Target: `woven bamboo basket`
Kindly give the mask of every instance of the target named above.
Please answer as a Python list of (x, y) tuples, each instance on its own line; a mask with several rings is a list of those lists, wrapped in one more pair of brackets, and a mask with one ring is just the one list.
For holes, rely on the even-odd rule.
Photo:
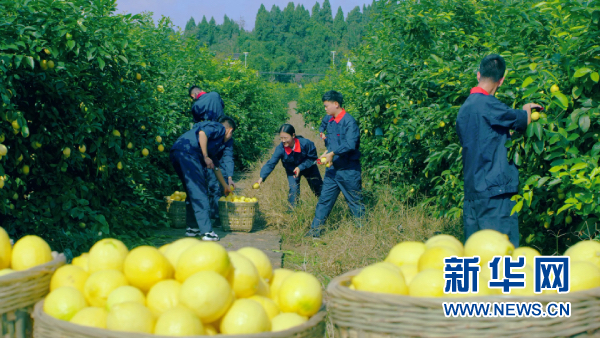
[(228, 231), (250, 232), (253, 227), (257, 206), (258, 208), (258, 202), (235, 202), (219, 201), (219, 212), (221, 223), (223, 230)]
[(66, 260), (64, 254), (59, 254), (54, 260), (45, 264), (23, 271), (16, 272), (0, 277), (0, 337), (5, 338), (22, 338), (31, 337), (32, 331), (31, 315), (34, 304), (47, 295), (49, 291), (50, 280), (52, 275), (56, 269), (65, 264)]
[[(334, 278), (328, 286), (327, 291), (330, 296), (328, 307), (331, 319), (335, 327), (337, 337), (348, 338), (432, 337), (455, 338), (470, 337), (487, 337), (583, 337), (600, 336), (600, 287), (588, 290), (561, 295), (543, 295), (527, 297), (507, 296), (494, 296), (442, 298), (426, 298), (364, 292), (352, 290), (347, 287), (351, 283), (351, 278), (361, 271), (358, 269)], [(547, 317), (539, 318), (525, 317), (505, 318), (470, 317), (444, 317), (442, 302), (541, 302), (544, 306), (549, 302), (571, 302), (571, 318)]]
[[(160, 336), (147, 334), (122, 332), (86, 327), (53, 318), (43, 312), (43, 300), (36, 304), (34, 312), (34, 338), (167, 338), (164, 336)], [(324, 320), (326, 313), (324, 308), (302, 325), (284, 331), (247, 335), (227, 335), (226, 338), (324, 338), (326, 328)], [(193, 336), (196, 337), (209, 337), (207, 336)]]
[(186, 222), (186, 203), (183, 201), (178, 201), (172, 200), (169, 196), (165, 196), (165, 200), (167, 203), (167, 212), (168, 212), (172, 227), (177, 229), (186, 228), (187, 223)]

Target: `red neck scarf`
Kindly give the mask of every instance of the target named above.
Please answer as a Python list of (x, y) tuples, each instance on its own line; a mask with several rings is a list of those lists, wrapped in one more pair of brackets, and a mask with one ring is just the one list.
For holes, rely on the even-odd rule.
[(343, 110), (335, 117), (331, 117), (330, 121), (328, 122), (336, 121), (334, 122), (339, 123), (344, 116), (346, 114), (345, 109), (341, 109)]
[(489, 93), (487, 91), (480, 87), (475, 87), (471, 89), (470, 94), (481, 93), (479, 94), (489, 95)]
[(198, 99), (203, 95), (207, 93), (203, 91), (201, 91), (196, 97), (195, 99), (197, 100)]
[(293, 148), (287, 147), (284, 146), (284, 149), (287, 155), (290, 155), (292, 152), (293, 151), (297, 153), (300, 153), (301, 151), (300, 143), (298, 139), (296, 137), (295, 140), (295, 144)]

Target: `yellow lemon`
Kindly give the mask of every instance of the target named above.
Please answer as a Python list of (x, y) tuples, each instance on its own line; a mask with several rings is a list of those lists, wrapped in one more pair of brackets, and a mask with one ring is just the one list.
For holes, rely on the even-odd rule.
[(127, 247), (119, 240), (110, 238), (106, 238), (95, 243), (89, 251), (88, 262), (88, 269), (90, 273), (92, 273), (103, 270), (116, 270), (123, 271), (123, 263), (128, 253)]
[(247, 298), (255, 294), (257, 290), (260, 278), (258, 271), (252, 262), (247, 258), (237, 252), (229, 252), (229, 256), (233, 269), (233, 278), (231, 284), (237, 298)]
[(133, 145), (130, 141), (127, 145), (128, 150), (129, 149), (132, 149), (133, 147)]
[(56, 270), (51, 279), (50, 284), (50, 292), (60, 287), (66, 286), (70, 286), (75, 288), (82, 292), (84, 291), (84, 286), (89, 274), (82, 269), (81, 267), (73, 265), (68, 264), (61, 267)]
[(439, 245), (453, 248), (457, 250), (461, 256), (464, 252), (463, 244), (459, 240), (454, 237), (450, 235), (444, 234), (440, 234), (432, 237), (425, 242), (426, 248), (430, 248), (435, 246), (439, 246)]
[(301, 325), (308, 321), (308, 317), (301, 316), (295, 313), (282, 313), (277, 316), (271, 320), (272, 326), (271, 332), (284, 331), (294, 327)]
[(161, 143), (157, 148), (159, 152), (163, 152), (165, 148), (164, 147)]
[(5, 145), (1, 144), (0, 145), (0, 156), (5, 156), (7, 153), (7, 147)]
[(293, 274), (292, 270), (280, 268), (273, 271), (273, 276), (270, 281), (270, 298), (278, 304), (279, 290), (284, 280), (288, 277)]
[[(525, 273), (525, 288), (511, 288), (509, 294), (515, 296), (531, 296), (535, 295), (534, 290), (534, 280), (533, 271), (530, 266), (526, 266), (522, 269), (519, 269), (519, 273)], [(500, 294), (503, 290), (498, 289)], [(517, 272), (514, 269), (513, 272)]]
[(126, 302), (114, 306), (108, 314), (107, 319), (107, 324), (106, 326), (108, 330), (128, 332), (148, 333), (149, 334), (153, 333), (155, 324), (155, 319), (150, 310), (143, 305), (136, 302)]
[(141, 246), (132, 250), (127, 256), (124, 262), (124, 273), (129, 283), (144, 292), (148, 292), (153, 285), (162, 280), (171, 279), (173, 276), (173, 270), (172, 266), (166, 258), (156, 248), (149, 246)]
[(87, 306), (86, 300), (81, 292), (75, 288), (67, 286), (64, 286), (56, 289), (48, 294), (48, 295), (45, 299), (43, 308), (45, 313), (57, 319), (68, 321), (78, 312)]
[(406, 241), (398, 244), (393, 247), (384, 261), (387, 262), (392, 263), (400, 267), (404, 265), (417, 265), (420, 257), (425, 251), (426, 248), (424, 243), (418, 242), (410, 241)]
[(175, 280), (171, 279), (167, 280), (161, 281), (154, 285), (147, 294), (146, 301), (147, 306), (151, 311), (157, 317), (168, 310), (175, 308), (179, 305), (179, 297), (181, 289), (181, 283)]
[(142, 155), (145, 157), (149, 155), (149, 150), (145, 148), (142, 150)]
[(266, 297), (270, 297), (270, 287), (268, 283), (262, 278), (259, 278), (259, 283), (257, 288), (256, 295), (260, 295)]
[(409, 295), (413, 297), (440, 297), (444, 295), (444, 288), (445, 284), (444, 275), (443, 271), (438, 269), (428, 269), (419, 272), (413, 279), (409, 287)]
[(236, 251), (239, 253), (249, 259), (254, 265), (262, 278), (267, 280), (271, 278), (273, 271), (271, 262), (267, 255), (263, 251), (253, 247), (244, 247)]
[(70, 157), (71, 153), (71, 149), (68, 147), (67, 147), (63, 150), (63, 154), (65, 158), (66, 158)]
[(552, 92), (550, 93), (558, 92), (560, 90), (558, 85), (554, 84), (553, 86), (552, 84), (550, 91)]
[(322, 304), (322, 296), (321, 283), (312, 275), (303, 271), (295, 272), (284, 280), (279, 290), (278, 296), (278, 300), (280, 308), (283, 312), (294, 312), (304, 316), (310, 317), (318, 312)]
[(405, 281), (405, 284), (408, 286), (411, 282), (414, 277), (418, 274), (419, 270), (417, 265), (407, 265), (405, 264), (399, 268), (404, 277)]
[(4, 276), (14, 272), (15, 271), (9, 268), (5, 268), (5, 269), (0, 270), (0, 276)]
[(541, 115), (537, 112), (532, 112), (531, 115), (531, 119), (532, 121), (536, 121), (539, 120), (540, 116)]
[(30, 167), (28, 165), (24, 165), (22, 168), (23, 174), (28, 175), (30, 172)]
[(136, 80), (140, 81), (142, 78), (141, 74), (139, 73), (137, 73), (136, 76)]
[(203, 325), (200, 320), (195, 314), (194, 312), (184, 307), (176, 307), (165, 312), (158, 318), (155, 326), (154, 333), (156, 335), (179, 337), (189, 336), (204, 335), (205, 333)]
[(263, 296), (255, 295), (253, 296), (248, 298), (248, 299), (253, 300), (259, 303), (263, 308), (267, 314), (269, 318), (270, 319), (272, 319), (276, 316), (280, 314), (280, 310), (276, 303), (275, 302), (269, 298)]
[(165, 249), (164, 255), (169, 261), (173, 267), (176, 267), (180, 256), (185, 251), (192, 246), (202, 242), (198, 239), (191, 237), (187, 238), (183, 238), (175, 241)]
[(53, 258), (51, 248), (44, 239), (34, 235), (27, 235), (17, 241), (12, 249), (11, 268), (16, 271), (21, 271), (50, 262)]
[(221, 320), (220, 327), (221, 334), (230, 335), (237, 334), (239, 335), (252, 334), (270, 331), (271, 329), (271, 323), (267, 314), (263, 308), (258, 302), (248, 299), (237, 299)]
[(394, 270), (387, 268), (382, 265), (372, 265), (366, 267), (358, 274), (352, 278), (352, 283), (357, 291), (363, 291), (379, 293), (385, 293), (405, 295), (409, 292), (403, 276), (399, 270)]
[(577, 243), (565, 251), (564, 255), (571, 257), (571, 262), (578, 261), (586, 261), (591, 263), (595, 265), (600, 269), (600, 242), (589, 240), (585, 240)]
[(219, 332), (218, 331), (216, 327), (212, 324), (203, 324), (205, 333), (208, 336), (213, 336), (218, 335)]
[[(171, 243), (166, 243), (168, 244), (162, 245), (163, 246), (159, 247), (159, 251), (164, 255), (165, 255), (166, 251), (169, 247)], [(175, 265), (173, 264), (172, 264), (173, 266)]]
[(84, 285), (84, 294), (86, 299), (91, 306), (100, 307), (105, 307), (106, 305), (107, 299), (111, 292), (121, 286), (128, 285), (127, 279), (126, 278), (121, 271), (115, 270), (103, 270), (92, 273)]
[(443, 246), (435, 246), (426, 250), (420, 258), (418, 263), (418, 267), (419, 271), (430, 269), (435, 269), (444, 270), (444, 259), (453, 256), (460, 256), (459, 252), (458, 252), (452, 248)]
[(12, 253), (12, 247), (8, 233), (3, 229), (5, 228), (0, 227), (0, 270), (8, 268), (10, 266)]
[(536, 249), (529, 247), (519, 247), (514, 250), (511, 256), (512, 260), (518, 260), (518, 258), (522, 256), (525, 257), (525, 264), (530, 267), (534, 268), (534, 257), (538, 256), (542, 256), (541, 255)]
[(89, 253), (84, 253), (79, 256), (72, 259), (72, 265), (81, 267), (84, 271), (88, 272), (89, 270), (88, 261)]
[(514, 250), (514, 245), (509, 241), (507, 236), (497, 231), (489, 229), (485, 229), (476, 232), (468, 238), (464, 248), (464, 256), (469, 257), (480, 256), (480, 261), (479, 265), (482, 266), (486, 265), (492, 260), (494, 256), (511, 256)]
[(183, 282), (189, 277), (199, 271), (214, 271), (224, 276), (228, 276), (231, 268), (230, 260), (226, 250), (219, 244), (212, 242), (201, 242), (190, 247), (181, 254), (177, 262), (175, 276), (178, 281)]
[(600, 287), (600, 268), (588, 261), (576, 261), (571, 263), (570, 280), (570, 292), (573, 292), (591, 289), (593, 288)]
[(162, 137), (160, 136), (156, 136), (155, 140), (156, 140), (157, 143), (162, 143)]
[(97, 328), (104, 329), (106, 328), (106, 321), (108, 313), (104, 308), (96, 307), (86, 307), (75, 314), (70, 321), (71, 323), (84, 326)]
[(85, 153), (86, 151), (86, 147), (85, 145), (81, 145), (79, 146), (79, 150), (81, 153)]
[(259, 183), (254, 183), (253, 185), (253, 189), (259, 189), (260, 185)]
[(138, 288), (128, 285), (124, 285), (126, 286), (121, 286), (111, 292), (108, 297), (106, 303), (106, 307), (107, 311), (111, 311), (111, 310), (115, 305), (128, 302), (136, 302), (142, 305), (146, 306), (146, 300), (144, 294)]
[(123, 165), (122, 162), (119, 161), (117, 164), (117, 168), (118, 170), (122, 170), (123, 169)]
[(200, 271), (190, 277), (182, 284), (179, 299), (180, 303), (186, 306), (195, 312), (203, 323), (211, 323), (223, 316), (233, 301), (234, 293), (225, 277), (214, 271)]

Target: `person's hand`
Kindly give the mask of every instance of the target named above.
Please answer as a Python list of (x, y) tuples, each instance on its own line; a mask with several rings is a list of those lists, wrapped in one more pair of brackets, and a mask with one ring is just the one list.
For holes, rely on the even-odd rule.
[(235, 188), (236, 187), (232, 177), (230, 177), (229, 176), (228, 181), (229, 186), (233, 188), (234, 190)]
[(208, 169), (214, 169), (215, 167), (213, 161), (207, 156), (205, 156), (204, 159), (206, 165)]
[(297, 178), (299, 175), (300, 171), (299, 167), (297, 167), (293, 170), (294, 176), (294, 178)]
[(319, 132), (319, 135), (321, 139), (325, 140), (326, 138), (325, 134), (321, 132), (320, 134)]
[(263, 183), (263, 179), (262, 178), (258, 178), (260, 179), (255, 183), (258, 183), (259, 185)]
[(230, 188), (228, 187), (224, 187), (224, 192), (225, 196), (227, 196), (231, 194), (232, 192)]
[(330, 153), (326, 153), (325, 155), (327, 162), (328, 163), (332, 163), (334, 155), (334, 153), (332, 152), (328, 152)]

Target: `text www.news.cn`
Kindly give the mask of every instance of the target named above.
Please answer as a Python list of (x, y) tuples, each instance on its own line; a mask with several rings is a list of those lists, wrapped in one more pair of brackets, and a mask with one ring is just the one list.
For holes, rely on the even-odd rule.
[(545, 317), (571, 317), (571, 302), (550, 302), (545, 306), (539, 302), (496, 302), (492, 303), (488, 302), (443, 302), (443, 309), (445, 317), (532, 317), (536, 318)]

